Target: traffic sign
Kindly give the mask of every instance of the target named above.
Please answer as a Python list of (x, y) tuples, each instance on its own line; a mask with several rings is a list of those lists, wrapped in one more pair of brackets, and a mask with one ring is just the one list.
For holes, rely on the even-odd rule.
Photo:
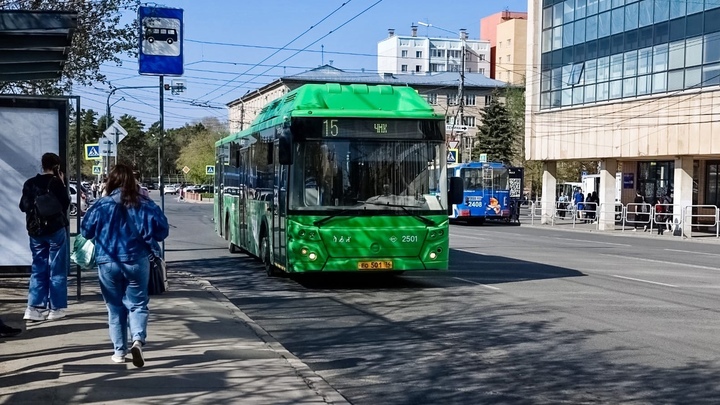
[(214, 175), (215, 173), (215, 166), (211, 165), (206, 165), (206, 175)]
[(102, 166), (96, 165), (95, 164), (92, 168), (92, 171), (93, 175), (98, 175), (102, 174)]
[(112, 140), (116, 143), (120, 142), (129, 134), (121, 125), (114, 121), (103, 133), (104, 136)]
[(479, 155), (479, 162), (487, 162), (487, 154), (485, 153), (483, 153)]
[(184, 73), (183, 60), (183, 10), (179, 9), (143, 6), (138, 8), (138, 19), (140, 27), (140, 35), (138, 58), (139, 73), (146, 75), (161, 75), (180, 76)]
[(100, 156), (103, 157), (116, 156), (117, 152), (114, 141), (107, 138), (103, 137), (98, 140)]
[(184, 174), (190, 173), (188, 172), (191, 170), (188, 166), (184, 166), (182, 170)]
[(449, 164), (457, 163), (458, 161), (458, 149), (448, 149), (447, 162)]
[(96, 160), (101, 158), (100, 149), (99, 144), (95, 143), (93, 144), (85, 144), (85, 160)]
[(457, 149), (459, 145), (459, 141), (448, 141), (448, 148), (451, 149)]

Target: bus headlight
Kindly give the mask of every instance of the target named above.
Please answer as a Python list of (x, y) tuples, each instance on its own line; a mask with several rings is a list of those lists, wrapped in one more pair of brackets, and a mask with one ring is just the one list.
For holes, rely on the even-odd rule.
[(436, 260), (437, 254), (435, 252), (431, 252), (429, 255), (430, 259), (434, 260), (435, 258)]
[(303, 255), (307, 255), (308, 251), (308, 249), (306, 248), (302, 248), (301, 250), (301, 254)]
[(316, 260), (317, 258), (317, 254), (313, 252), (311, 252), (308, 256), (308, 258), (312, 261)]

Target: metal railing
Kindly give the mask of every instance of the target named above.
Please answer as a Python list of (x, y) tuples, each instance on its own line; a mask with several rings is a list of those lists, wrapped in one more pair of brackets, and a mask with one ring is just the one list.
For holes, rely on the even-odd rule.
[[(683, 225), (689, 217), (691, 227), (709, 227), (707, 228), (715, 227), (716, 238), (720, 236), (720, 211), (717, 206), (711, 205), (692, 205), (683, 207), (682, 212), (682, 216), (680, 221)], [(706, 221), (703, 223), (694, 221), (694, 218), (710, 218), (714, 222)], [(713, 211), (713, 214), (705, 213), (697, 213), (700, 209)], [(685, 236), (684, 227), (681, 227), (682, 231), (682, 236)]]
[[(713, 205), (691, 205), (682, 207), (678, 204), (668, 204), (630, 203), (624, 204), (617, 202), (613, 203), (597, 204), (592, 202), (586, 203), (579, 209), (577, 205), (569, 201), (542, 201), (536, 200), (530, 202), (530, 210), (531, 224), (534, 225), (536, 219), (543, 223), (545, 218), (552, 226), (561, 223), (571, 225), (574, 229), (577, 224), (593, 223), (598, 230), (602, 222), (607, 223), (607, 215), (612, 215), (616, 227), (619, 226), (622, 231), (631, 226), (636, 229), (641, 226), (648, 230), (656, 229), (661, 226), (666, 227), (670, 230), (682, 229), (681, 235), (685, 236), (685, 227), (698, 228), (715, 228), (715, 236), (720, 239), (720, 208)], [(551, 209), (546, 210), (547, 214), (543, 218), (543, 204), (547, 204)], [(568, 221), (557, 221), (560, 217)]]

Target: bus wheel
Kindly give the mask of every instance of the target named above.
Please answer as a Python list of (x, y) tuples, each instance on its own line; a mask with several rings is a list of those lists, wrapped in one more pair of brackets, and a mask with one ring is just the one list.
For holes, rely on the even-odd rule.
[(274, 265), (271, 262), (270, 256), (270, 252), (269, 239), (267, 235), (263, 235), (261, 242), (261, 248), (260, 255), (265, 268), (266, 273), (268, 277), (274, 277), (278, 276), (278, 272)]
[(152, 37), (148, 37), (147, 40), (149, 43), (153, 43), (154, 42), (154, 38)]
[(231, 241), (229, 241), (228, 246), (229, 253), (233, 254), (241, 252), (240, 251), (240, 250), (237, 245), (236, 245)]
[(167, 43), (171, 45), (174, 42), (172, 38), (168, 38), (167, 41)]

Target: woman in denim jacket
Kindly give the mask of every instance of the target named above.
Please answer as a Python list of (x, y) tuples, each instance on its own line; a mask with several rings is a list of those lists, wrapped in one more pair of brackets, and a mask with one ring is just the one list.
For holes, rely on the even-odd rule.
[(128, 325), (133, 343), (130, 349), (135, 367), (141, 367), (145, 364), (141, 348), (145, 344), (148, 318), (148, 285), (150, 264), (149, 254), (160, 255), (160, 247), (158, 242), (164, 240), (168, 235), (169, 228), (166, 216), (152, 200), (140, 194), (131, 168), (123, 164), (117, 164), (110, 173), (106, 188), (107, 195), (96, 201), (91, 207), (83, 219), (81, 233), (86, 239), (94, 239), (96, 260), (102, 294), (107, 306), (109, 321), (109, 334), (114, 347), (113, 362), (124, 363), (128, 350)]

